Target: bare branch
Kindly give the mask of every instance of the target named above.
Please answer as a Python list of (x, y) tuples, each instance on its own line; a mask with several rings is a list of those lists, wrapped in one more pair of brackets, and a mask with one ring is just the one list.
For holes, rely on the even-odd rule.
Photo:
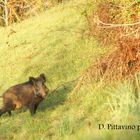
[(8, 18), (8, 9), (7, 5), (8, 1), (6, 0), (4, 0), (4, 11), (5, 19), (4, 17), (5, 24), (7, 27), (9, 23)]
[(105, 23), (98, 18), (100, 17), (95, 17), (95, 18), (94, 22), (101, 28), (110, 28), (123, 27), (133, 26), (140, 25), (140, 21), (133, 23), (129, 23), (119, 24)]
[(140, 28), (139, 28), (135, 30), (130, 33), (126, 34), (122, 34), (121, 37), (124, 37), (129, 36), (134, 34), (138, 34), (138, 32), (140, 29)]

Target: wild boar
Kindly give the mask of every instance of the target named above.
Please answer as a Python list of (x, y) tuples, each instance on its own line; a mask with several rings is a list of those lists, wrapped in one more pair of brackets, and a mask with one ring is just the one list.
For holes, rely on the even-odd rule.
[(29, 110), (32, 116), (33, 115), (37, 112), (36, 111), (38, 106), (41, 101), (45, 98), (49, 91), (49, 90), (45, 84), (46, 80), (46, 78), (44, 74), (40, 74), (39, 77), (33, 78), (35, 77), (29, 77), (29, 80), (27, 82), (10, 87), (7, 91), (6, 90), (2, 96), (3, 100), (3, 106), (0, 110), (0, 116), (5, 113), (7, 112), (10, 116), (11, 115), (11, 111), (18, 109), (24, 106), (26, 106)]

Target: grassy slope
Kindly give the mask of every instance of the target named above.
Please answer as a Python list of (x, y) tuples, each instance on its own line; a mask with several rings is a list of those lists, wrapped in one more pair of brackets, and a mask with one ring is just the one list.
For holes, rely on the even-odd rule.
[[(88, 5), (86, 0), (73, 0), (71, 1), (46, 11), (46, 12), (37, 16), (24, 21), (20, 24), (13, 25), (5, 29), (1, 28), (0, 31), (0, 61), (1, 59), (0, 68), (0, 92), (3, 93), (5, 89), (12, 85), (23, 82), (28, 79), (29, 76), (35, 76), (43, 72), (47, 75), (47, 84), (50, 89), (54, 89), (58, 85), (64, 82), (70, 81), (77, 78), (90, 64), (93, 58), (96, 58), (105, 53), (108, 49), (101, 48), (94, 39), (89, 40), (85, 38), (82, 38), (82, 30), (86, 28), (85, 18), (81, 15), (83, 11)], [(138, 106), (140, 105), (133, 100), (131, 84), (127, 83), (120, 84), (114, 88), (109, 86), (100, 90), (94, 89), (94, 86), (89, 85), (83, 86), (81, 90), (74, 95), (70, 94), (73, 87), (73, 83), (68, 83), (63, 87), (58, 88), (56, 92), (52, 94), (50, 94), (46, 100), (40, 104), (39, 110), (34, 118), (30, 117), (29, 111), (16, 111), (11, 118), (6, 115), (0, 118), (0, 139), (5, 140), (17, 139), (26, 140), (47, 140), (45, 139), (60, 140), (62, 139), (67, 140), (71, 139), (76, 140), (89, 139), (93, 140), (94, 138), (105, 139), (109, 138), (114, 139), (123, 134), (121, 133), (113, 134), (116, 132), (104, 131), (98, 131), (98, 123), (116, 122), (117, 123), (129, 123), (138, 122)], [(17, 32), (8, 37), (11, 28)], [(124, 134), (124, 138), (128, 136), (128, 134)], [(116, 93), (113, 97), (112, 92)], [(125, 100), (127, 96), (128, 100)], [(133, 138), (134, 134), (131, 135)], [(119, 103), (120, 109), (118, 106)], [(137, 133), (135, 135), (136, 138)]]

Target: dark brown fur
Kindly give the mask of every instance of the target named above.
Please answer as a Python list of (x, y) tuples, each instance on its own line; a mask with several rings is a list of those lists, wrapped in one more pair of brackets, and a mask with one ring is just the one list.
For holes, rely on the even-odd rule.
[(10, 88), (5, 92), (4, 93), (2, 97), (3, 97), (3, 106), (0, 110), (0, 116), (5, 113), (8, 112), (9, 115), (11, 115), (11, 111), (22, 107), (25, 106), (29, 108), (31, 115), (34, 115), (36, 112), (37, 108), (39, 104), (45, 97), (48, 92), (48, 88), (46, 87), (44, 83), (45, 83), (46, 79), (44, 74), (40, 74), (40, 76), (36, 78), (32, 77), (29, 77), (29, 81), (26, 82), (21, 84), (16, 85)]

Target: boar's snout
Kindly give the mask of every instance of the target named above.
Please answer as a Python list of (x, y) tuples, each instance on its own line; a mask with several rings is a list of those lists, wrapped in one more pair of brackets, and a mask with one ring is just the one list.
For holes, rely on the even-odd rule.
[(47, 96), (47, 95), (49, 91), (49, 90), (44, 84), (40, 87), (39, 93), (43, 99), (44, 98)]
[(45, 98), (49, 92), (49, 90), (46, 86), (45, 88), (46, 88), (44, 93), (43, 91), (42, 98)]
[(46, 94), (50, 93), (49, 92), (49, 90), (46, 86)]
[(45, 98), (47, 94), (45, 93), (46, 94), (42, 94), (42, 98)]

